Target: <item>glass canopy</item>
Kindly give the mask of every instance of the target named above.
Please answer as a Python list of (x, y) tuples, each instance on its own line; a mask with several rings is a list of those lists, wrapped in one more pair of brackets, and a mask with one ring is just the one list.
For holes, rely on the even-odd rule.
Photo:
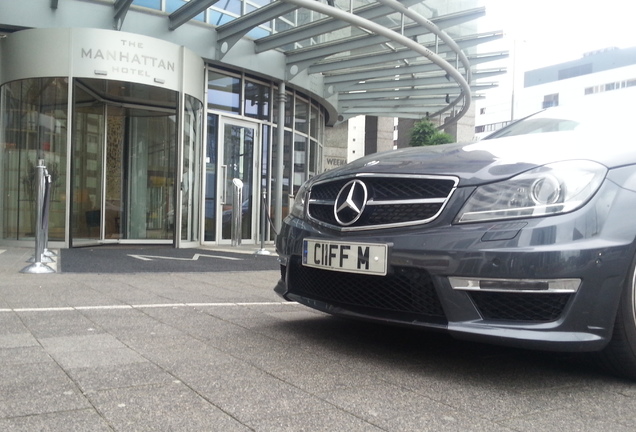
[(219, 61), (232, 54), (233, 47), (241, 40), (251, 39), (255, 55), (272, 49), (285, 52), (287, 77), (291, 79), (302, 73), (322, 76), (325, 97), (336, 97), (339, 121), (361, 114), (418, 119), (443, 113), (451, 123), (464, 115), (478, 91), (493, 87), (496, 83), (479, 81), (506, 72), (502, 69), (478, 70), (475, 66), (505, 57), (508, 53), (470, 54), (476, 46), (502, 37), (502, 32), (475, 33), (474, 20), (485, 15), (484, 7), (466, 8), (466, 2), (407, 0), (275, 0), (116, 0), (114, 6), (115, 24), (121, 26), (129, 9), (157, 9), (164, 13), (172, 32), (192, 20), (209, 25), (215, 41)]

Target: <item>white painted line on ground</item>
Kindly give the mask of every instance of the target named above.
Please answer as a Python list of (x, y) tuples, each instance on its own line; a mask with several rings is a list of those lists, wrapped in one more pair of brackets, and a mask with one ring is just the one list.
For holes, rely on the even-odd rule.
[(54, 308), (27, 308), (5, 309), (0, 309), (0, 312), (40, 312), (45, 311), (43, 312), (56, 311), (72, 311), (75, 309), (72, 307), (58, 307)]
[(256, 306), (294, 305), (298, 305), (297, 302), (280, 301), (282, 302), (254, 302), (232, 303), (183, 303), (161, 304), (120, 305), (88, 306), (62, 307), (21, 308), (4, 308), (0, 309), (0, 313), (13, 312), (49, 312), (72, 311), (95, 310), (110, 310), (133, 309), (160, 308), (196, 307), (233, 307)]
[(201, 257), (205, 257), (219, 259), (239, 261), (237, 260), (243, 260), (243, 258), (228, 257), (204, 254), (194, 254), (192, 258), (171, 257), (161, 256), (145, 255), (141, 255), (129, 254), (128, 256), (145, 261), (151, 261), (154, 259), (175, 260), (180, 261), (197, 261)]

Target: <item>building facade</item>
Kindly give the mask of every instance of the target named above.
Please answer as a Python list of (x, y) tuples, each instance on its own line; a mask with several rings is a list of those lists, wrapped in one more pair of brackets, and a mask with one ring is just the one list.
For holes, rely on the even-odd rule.
[(525, 72), (524, 77), (524, 86), (521, 92), (517, 110), (520, 116), (526, 116), (540, 110), (553, 106), (576, 103), (580, 98), (600, 93), (619, 91), (626, 88), (636, 86), (636, 47), (620, 49), (615, 47), (586, 53), (579, 59)]
[[(523, 87), (512, 90), (512, 94), (506, 95), (497, 105), (495, 97), (479, 104), (475, 133), (477, 137), (481, 138), (505, 126), (509, 123), (549, 107), (576, 103), (583, 98), (601, 93), (612, 92), (619, 97), (622, 89), (636, 86), (636, 47), (630, 48), (611, 48), (585, 53), (581, 58), (527, 71), (523, 75)], [(626, 109), (618, 105), (616, 109)]]
[[(35, 232), (35, 169), (43, 161), (51, 180), (48, 240), (63, 247), (118, 243), (159, 243), (183, 247), (231, 243), (238, 236), (244, 245), (271, 240), (301, 184), (309, 177), (350, 160), (348, 119), (373, 116), (361, 126), (378, 141), (387, 141), (378, 125), (392, 127), (393, 121), (375, 119), (418, 118), (431, 112), (457, 122), (468, 112), (479, 75), (465, 52), (486, 40), (466, 26), (486, 13), (474, 2), (423, 2), (414, 0), (340, 3), (303, 0), (268, 1), (152, 0), (25, 0), (0, 4), (0, 243), (33, 243)], [(232, 215), (241, 213), (240, 226), (232, 233)], [(372, 151), (362, 143), (352, 151)], [(483, 55), (477, 64), (490, 60)]]

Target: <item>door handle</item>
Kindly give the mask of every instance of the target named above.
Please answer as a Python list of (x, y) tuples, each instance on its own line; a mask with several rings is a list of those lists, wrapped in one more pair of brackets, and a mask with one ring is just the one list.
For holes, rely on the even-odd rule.
[(221, 204), (226, 204), (227, 190), (227, 165), (221, 165), (221, 176), (220, 180), (222, 181), (222, 185), (220, 201)]

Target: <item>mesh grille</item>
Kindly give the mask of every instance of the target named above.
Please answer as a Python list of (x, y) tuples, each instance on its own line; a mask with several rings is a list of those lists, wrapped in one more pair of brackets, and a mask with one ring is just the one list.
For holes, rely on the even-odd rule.
[[(372, 228), (388, 226), (398, 224), (422, 223), (431, 221), (438, 215), (456, 185), (456, 180), (452, 178), (447, 179), (420, 177), (356, 177), (364, 183), (368, 192), (368, 204), (359, 219), (353, 224), (343, 227), (337, 222), (334, 212), (334, 204), (341, 190), (352, 178), (339, 179), (313, 185), (310, 192), (308, 211), (310, 217), (315, 220), (343, 230)], [(407, 202), (414, 200), (437, 200), (437, 202)], [(345, 214), (345, 219), (353, 219), (352, 215)]]
[(394, 273), (386, 276), (377, 276), (338, 272), (305, 267), (300, 264), (300, 259), (291, 260), (288, 286), (291, 293), (355, 311), (371, 313), (375, 316), (391, 316), (395, 313), (407, 313), (399, 318), (410, 322), (414, 316), (421, 321), (438, 322), (445, 321), (445, 316), (429, 274), (423, 270), (396, 267)]
[(428, 198), (434, 198), (447, 197), (454, 185), (454, 181), (450, 180), (430, 179), (398, 178), (385, 178), (375, 179), (365, 180), (365, 184), (370, 185), (374, 192), (372, 196), (374, 200), (406, 200)]
[(405, 222), (416, 220), (422, 220), (432, 218), (441, 208), (443, 204), (394, 204), (396, 205), (376, 206), (370, 207), (368, 213), (368, 219), (364, 220), (370, 225), (387, 224)]
[(321, 200), (330, 200), (335, 201), (336, 198), (340, 190), (350, 179), (348, 178), (343, 180), (331, 181), (332, 182), (318, 184), (313, 186), (311, 190), (311, 198)]
[[(429, 198), (440, 198), (447, 197), (455, 185), (455, 179), (424, 178), (363, 177), (358, 178), (363, 181), (369, 190), (369, 198), (376, 200), (407, 200)], [(346, 178), (323, 183), (319, 183), (313, 186), (311, 190), (311, 198), (323, 200), (335, 200), (340, 190), (352, 178)]]
[(522, 321), (537, 321), (544, 322), (553, 321), (559, 318), (572, 294), (564, 293), (541, 294), (529, 293), (504, 293), (482, 292), (471, 292), (470, 296), (484, 319)]

